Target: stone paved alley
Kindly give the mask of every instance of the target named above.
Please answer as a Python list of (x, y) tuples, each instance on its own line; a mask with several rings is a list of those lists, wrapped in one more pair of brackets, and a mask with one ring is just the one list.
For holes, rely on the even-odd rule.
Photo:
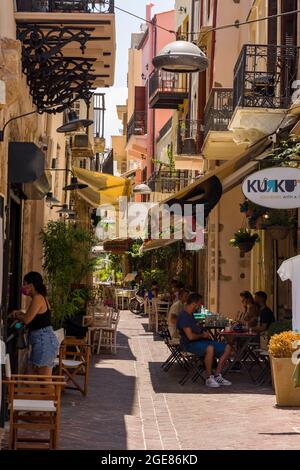
[(278, 409), (274, 408), (275, 398), (270, 387), (259, 388), (249, 383), (248, 379), (237, 373), (232, 373), (230, 378), (234, 383), (234, 387), (211, 390), (198, 383), (187, 383), (183, 388), (177, 383), (183, 373), (174, 366), (167, 374), (161, 370), (161, 363), (167, 356), (167, 351), (163, 342), (153, 338), (153, 334), (147, 332), (147, 321), (124, 311), (121, 315), (118, 339), (118, 356), (103, 355), (94, 357), (90, 372), (89, 391), (87, 398), (82, 397), (79, 393), (67, 390), (63, 397), (60, 449), (67, 449), (154, 450), (236, 449), (300, 449), (300, 410), (286, 409)]

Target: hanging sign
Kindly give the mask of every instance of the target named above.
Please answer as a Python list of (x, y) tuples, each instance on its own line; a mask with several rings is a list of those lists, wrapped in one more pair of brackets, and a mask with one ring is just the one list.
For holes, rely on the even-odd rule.
[(242, 190), (246, 198), (258, 205), (269, 208), (278, 209), (287, 209), (300, 208), (300, 169), (281, 167), (273, 167), (256, 172), (248, 176), (244, 181), (242, 186)]

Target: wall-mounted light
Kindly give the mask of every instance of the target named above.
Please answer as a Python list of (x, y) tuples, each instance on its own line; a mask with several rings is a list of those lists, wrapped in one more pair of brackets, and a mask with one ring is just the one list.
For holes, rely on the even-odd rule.
[(61, 215), (66, 215), (70, 216), (71, 214), (71, 216), (75, 215), (76, 217), (76, 212), (69, 208), (68, 204), (63, 204), (60, 210), (56, 212), (59, 213)]
[(80, 129), (81, 128), (85, 128), (93, 124), (93, 120), (82, 119), (78, 119), (78, 117), (75, 111), (70, 111), (68, 114), (67, 118), (67, 122), (55, 130), (59, 133), (63, 133), (74, 132)]
[(71, 180), (71, 184), (64, 187), (63, 190), (68, 191), (79, 190), (83, 189), (88, 188), (88, 185), (83, 183), (79, 183), (78, 180), (78, 178), (74, 176), (72, 176)]
[(53, 205), (60, 204), (60, 201), (55, 197), (54, 197), (52, 192), (48, 192), (45, 200), (47, 204), (51, 205), (51, 206)]

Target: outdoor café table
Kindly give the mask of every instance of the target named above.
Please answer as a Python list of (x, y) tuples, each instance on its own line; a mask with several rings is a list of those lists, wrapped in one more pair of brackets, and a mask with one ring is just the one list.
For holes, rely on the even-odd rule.
[(224, 374), (228, 372), (234, 368), (238, 364), (246, 369), (246, 364), (242, 361), (247, 354), (249, 346), (251, 342), (257, 335), (256, 333), (244, 332), (240, 332), (230, 331), (228, 332), (224, 331), (220, 332), (220, 336), (224, 337), (228, 343), (232, 344), (238, 340), (239, 346), (235, 350), (236, 353), (233, 359), (225, 369)]
[(219, 340), (220, 335), (223, 330), (224, 330), (224, 326), (209, 326), (211, 325), (204, 326), (206, 325), (202, 326), (208, 331), (212, 339), (212, 340), (216, 341)]

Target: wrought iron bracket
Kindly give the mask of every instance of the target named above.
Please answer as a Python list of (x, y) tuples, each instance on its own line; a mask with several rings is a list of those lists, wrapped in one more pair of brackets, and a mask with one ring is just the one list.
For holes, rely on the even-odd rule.
[(84, 99), (88, 105), (91, 98), (91, 89), (96, 78), (92, 68), (96, 59), (81, 57), (64, 57), (64, 48), (71, 43), (76, 42), (80, 44), (81, 53), (84, 53), (87, 43), (91, 37), (94, 28), (37, 24), (24, 24), (18, 25), (17, 36), (22, 43), (22, 57), (23, 71), (27, 77), (27, 83), (34, 102), (39, 110), (45, 110), (49, 113), (61, 112), (70, 107), (72, 103), (78, 99)]

